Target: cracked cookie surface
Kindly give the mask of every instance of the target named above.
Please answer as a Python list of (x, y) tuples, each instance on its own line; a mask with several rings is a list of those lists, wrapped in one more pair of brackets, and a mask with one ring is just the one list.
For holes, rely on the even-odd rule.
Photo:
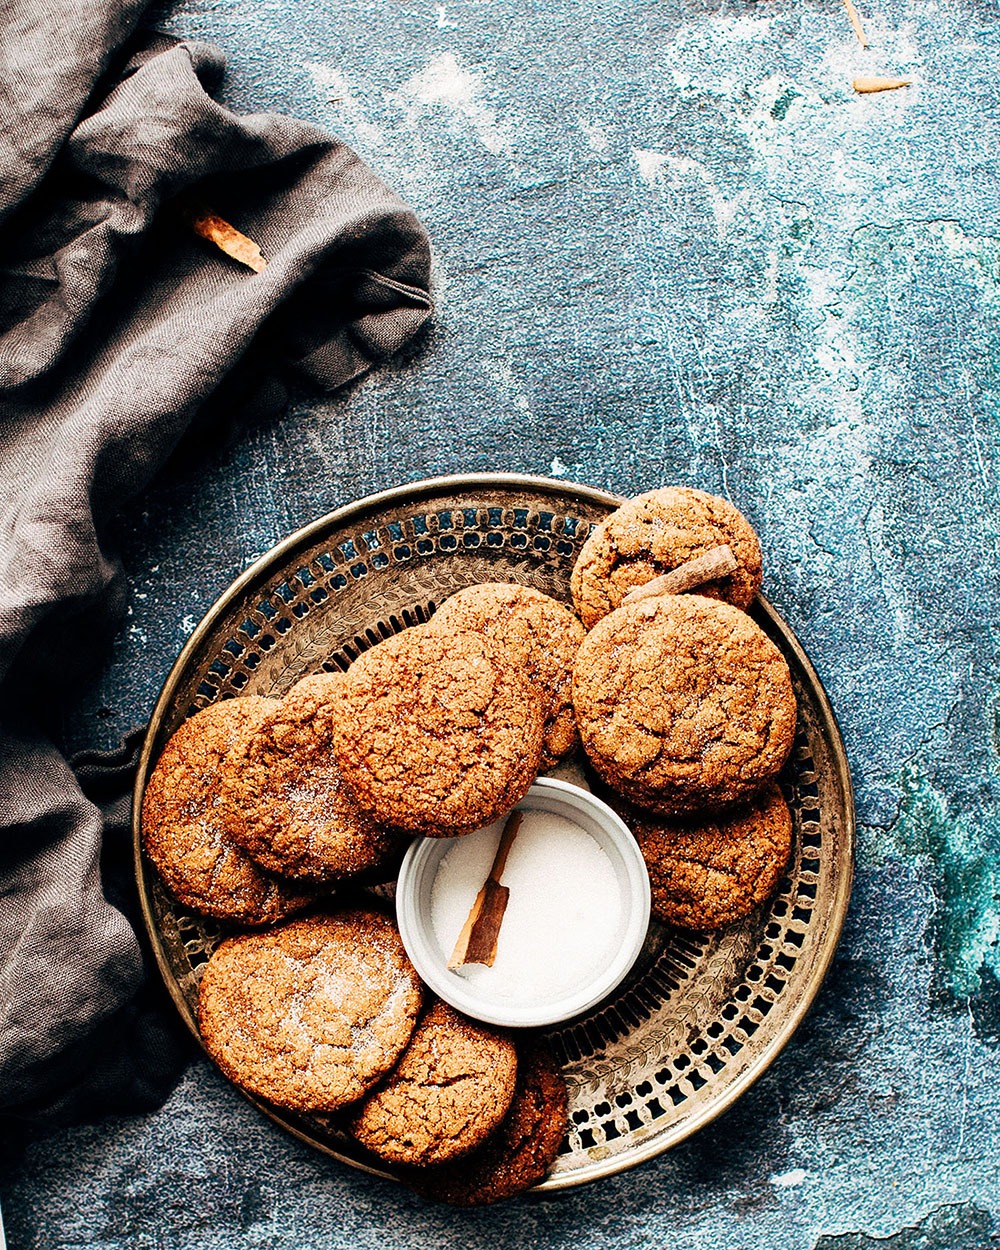
[(373, 870), (390, 859), (399, 846), (399, 838), (378, 826), (362, 811), (343, 778), (331, 746), (332, 720), (342, 678), (341, 674), (320, 674), (301, 679), (280, 701), (274, 701), (241, 735), (226, 761), (224, 795), (230, 814), (232, 836), (256, 862), (268, 871), (304, 882), (330, 882)]
[(596, 527), (586, 540), (570, 576), (574, 603), (583, 623), (589, 630), (603, 617), (620, 606), (626, 595), (632, 590), (723, 543), (730, 546), (739, 566), (732, 574), (697, 588), (703, 597), (718, 598), (744, 610), (750, 605), (761, 585), (762, 567), (759, 540), (746, 518), (725, 499), (694, 488), (665, 487), (642, 494), (624, 504)]
[(210, 704), (183, 723), (167, 742), (147, 783), (142, 806), (142, 844), (171, 894), (185, 907), (221, 919), (250, 926), (273, 924), (311, 902), (312, 893), (275, 878), (258, 866), (232, 838), (222, 788), (224, 766), (238, 737), (276, 703), (253, 695)]
[(484, 583), (467, 587), (449, 598), (433, 616), (428, 628), (435, 632), (474, 632), (504, 647), (540, 693), (544, 720), (542, 770), (549, 768), (572, 752), (579, 743), (572, 703), (572, 670), (576, 654), (586, 632), (575, 615), (551, 597), (530, 587), (507, 583)]
[(541, 1181), (554, 1162), (566, 1129), (568, 1108), (567, 1088), (562, 1073), (548, 1049), (540, 1040), (518, 1044), (518, 1074), (511, 1107), (499, 1127), (482, 1147), (461, 1159), (430, 1168), (407, 1170), (402, 1178), (424, 1197), (461, 1207), (489, 1205), (511, 1197)]
[(404, 950), (396, 926), (382, 913), (363, 908), (294, 920), (270, 931), (228, 938), (215, 950), (206, 967), (199, 990), (199, 1026), (204, 1046), (225, 1074), (241, 1087), (280, 1106), (301, 1111), (332, 1111), (361, 1097), (392, 1068), (412, 1035), (421, 1003), (421, 983)]
[(445, 636), (420, 626), (383, 642), (363, 654), (344, 675), (333, 726), (333, 742), (340, 768), (363, 808), (379, 823), (412, 833), (443, 837), (474, 831), (509, 811), (529, 789), (541, 764), (543, 719), (540, 699), (527, 678), (517, 671), (503, 654), (473, 632)]
[(796, 706), (788, 667), (777, 647), (746, 614), (729, 605), (697, 595), (662, 596), (624, 606), (600, 621), (581, 646), (574, 671), (574, 699), (583, 745), (593, 765), (607, 783), (637, 806), (670, 815), (721, 809), (749, 797), (778, 774), (792, 747), (796, 722)]
[(418, 1025), (396, 1068), (382, 1087), (368, 1097), (349, 1125), (352, 1133), (362, 1145), (386, 1161), (397, 1164), (422, 1165), (438, 1164), (464, 1155), (481, 1145), (507, 1113), (514, 1094), (517, 1064), (514, 1042), (497, 1032), (474, 1023), (443, 1002), (436, 1002)]
[(696, 930), (712, 930), (745, 917), (772, 895), (787, 867), (792, 845), (793, 826), (790, 810), (778, 786), (772, 783), (746, 804), (720, 816), (694, 821), (669, 821), (638, 812), (632, 822), (633, 833), (646, 861), (650, 880), (653, 914), (666, 923)]

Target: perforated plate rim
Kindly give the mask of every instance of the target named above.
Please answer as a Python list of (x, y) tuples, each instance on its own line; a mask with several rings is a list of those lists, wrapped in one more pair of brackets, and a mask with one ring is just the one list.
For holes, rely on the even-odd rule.
[[(151, 716), (139, 761), (133, 798), (133, 846), (135, 871), (143, 918), (160, 973), (173, 1002), (200, 1047), (201, 1041), (194, 1013), (171, 972), (155, 917), (141, 847), (141, 802), (160, 728), (171, 707), (184, 672), (231, 603), (246, 594), (255, 582), (269, 580), (291, 557), (297, 548), (310, 546), (322, 533), (391, 506), (423, 504), (441, 492), (478, 491), (491, 489), (520, 490), (535, 501), (542, 495), (574, 493), (593, 505), (612, 511), (626, 501), (621, 496), (573, 482), (521, 474), (474, 474), (423, 479), (370, 495), (333, 511), (299, 529), (261, 556), (222, 593), (192, 632), (167, 676)], [(552, 1176), (530, 1191), (537, 1193), (573, 1187), (631, 1168), (679, 1144), (728, 1109), (775, 1061), (808, 1012), (832, 962), (846, 916), (853, 878), (855, 819), (852, 785), (843, 741), (830, 701), (814, 668), (794, 633), (763, 596), (758, 596), (758, 608), (778, 636), (786, 658), (794, 660), (819, 712), (821, 733), (829, 747), (841, 800), (842, 823), (838, 831), (841, 871), (827, 924), (827, 942), (792, 1010), (754, 1062), (695, 1112), (676, 1126), (580, 1172)], [(344, 1154), (309, 1136), (272, 1106), (240, 1090), (253, 1105), (296, 1138), (354, 1168), (383, 1178), (396, 1179), (391, 1173)]]

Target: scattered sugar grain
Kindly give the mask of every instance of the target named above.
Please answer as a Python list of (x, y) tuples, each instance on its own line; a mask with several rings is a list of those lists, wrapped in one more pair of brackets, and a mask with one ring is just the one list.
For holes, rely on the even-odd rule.
[[(526, 811), (501, 879), (510, 892), (493, 967), (466, 965), (459, 973), (493, 998), (511, 1006), (534, 1006), (559, 1001), (593, 979), (611, 961), (619, 945), (623, 925), (621, 887), (609, 856), (585, 829), (563, 816), (542, 811)], [(456, 840), (444, 856), (434, 880), (431, 898), (431, 924), (442, 951), (450, 953), (490, 868), (504, 821)]]

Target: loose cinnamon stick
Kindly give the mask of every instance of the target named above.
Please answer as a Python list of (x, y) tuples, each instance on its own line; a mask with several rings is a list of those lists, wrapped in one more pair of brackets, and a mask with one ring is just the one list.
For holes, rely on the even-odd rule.
[(668, 594), (678, 594), (689, 591), (706, 582), (718, 579), (731, 573), (739, 566), (730, 545), (724, 544), (710, 549), (703, 554), (685, 562), (669, 572), (633, 589), (622, 601), (623, 605), (633, 603), (643, 599)]
[(496, 956), (499, 933), (509, 896), (509, 889), (499, 883), (512, 845), (523, 818), (521, 811), (515, 811), (509, 817), (502, 832), (490, 871), (474, 902), (447, 964), (450, 971), (469, 963), (480, 963), (492, 967)]
[(251, 239), (222, 218), (208, 210), (201, 207), (189, 206), (187, 213), (188, 219), (195, 233), (213, 244), (230, 257), (254, 271), (260, 273), (267, 265), (267, 260), (263, 258), (260, 247)]
[(858, 93), (873, 93), (892, 90), (911, 85), (911, 80), (882, 77), (860, 77), (853, 80), (853, 89)]
[(869, 43), (858, 13), (853, 3), (853, 0), (844, 0), (846, 10), (853, 29), (862, 47), (869, 48)]

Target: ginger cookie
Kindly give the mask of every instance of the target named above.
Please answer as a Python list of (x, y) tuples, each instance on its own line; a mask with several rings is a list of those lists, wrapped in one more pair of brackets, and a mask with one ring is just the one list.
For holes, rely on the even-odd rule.
[(434, 615), (428, 628), (438, 633), (469, 632), (481, 634), (488, 642), (501, 645), (536, 687), (543, 702), (544, 725), (542, 770), (551, 767), (573, 751), (579, 742), (572, 704), (572, 671), (575, 655), (586, 633), (577, 617), (550, 596), (529, 587), (506, 583), (483, 583), (466, 588), (449, 598)]
[(392, 1068), (411, 1037), (421, 1005), (421, 983), (406, 955), (396, 927), (384, 914), (373, 910), (355, 909), (296, 920), (265, 932), (240, 935), (224, 941), (209, 959), (200, 986), (198, 1018), (204, 1047), (226, 1075), (242, 1088), (279, 1106), (299, 1111), (332, 1111), (360, 1098)]
[(184, 722), (167, 742), (147, 783), (142, 806), (142, 845), (172, 895), (185, 907), (227, 921), (252, 927), (274, 923), (309, 904), (314, 894), (270, 876), (242, 851), (229, 832), (228, 810), (221, 790), (225, 763), (241, 733), (274, 706), (273, 700), (252, 696), (219, 701), (203, 709)]
[(770, 784), (748, 803), (722, 815), (690, 821), (668, 821), (637, 812), (631, 826), (649, 870), (653, 915), (666, 923), (687, 929), (712, 930), (745, 917), (772, 895), (786, 869), (792, 846), (792, 817), (778, 785)]
[(487, 1205), (509, 1198), (541, 1181), (555, 1160), (567, 1126), (568, 1097), (565, 1081), (552, 1055), (541, 1042), (518, 1045), (518, 1077), (511, 1107), (498, 1129), (477, 1151), (456, 1161), (405, 1173), (402, 1178), (424, 1197), (462, 1207)]
[(723, 543), (730, 546), (739, 565), (733, 573), (697, 588), (700, 595), (725, 601), (741, 609), (749, 607), (761, 585), (762, 572), (761, 553), (758, 538), (746, 518), (727, 500), (690, 487), (665, 487), (636, 496), (605, 519), (587, 538), (571, 574), (571, 589), (576, 610), (588, 630), (619, 605), (630, 591)]
[(226, 797), (232, 820), (232, 836), (265, 870), (304, 882), (330, 882), (372, 871), (392, 856), (399, 844), (398, 837), (373, 823), (357, 804), (338, 767), (331, 744), (331, 728), (342, 674), (321, 674), (300, 680), (279, 702), (275, 702), (242, 734), (226, 762)]
[(750, 796), (779, 773), (791, 749), (796, 725), (796, 706), (788, 667), (777, 647), (746, 614), (729, 605), (697, 595), (661, 596), (624, 606), (600, 621), (581, 646), (574, 671), (574, 699), (584, 750), (603, 779), (636, 806), (671, 815), (723, 808)]
[(362, 807), (378, 822), (412, 833), (443, 837), (474, 831), (506, 813), (524, 796), (538, 772), (542, 750), (543, 719), (540, 699), (530, 682), (504, 655), (474, 633), (445, 634), (422, 627), (406, 631), (365, 652), (344, 675), (333, 719), (333, 742), (338, 764)]
[(350, 1131), (363, 1146), (390, 1163), (406, 1165), (438, 1164), (465, 1154), (480, 1146), (505, 1116), (514, 1094), (517, 1068), (516, 1050), (512, 1041), (495, 1031), (472, 1022), (441, 1001), (435, 1003), (418, 1025), (396, 1068), (383, 1086), (367, 1097), (350, 1123)]

